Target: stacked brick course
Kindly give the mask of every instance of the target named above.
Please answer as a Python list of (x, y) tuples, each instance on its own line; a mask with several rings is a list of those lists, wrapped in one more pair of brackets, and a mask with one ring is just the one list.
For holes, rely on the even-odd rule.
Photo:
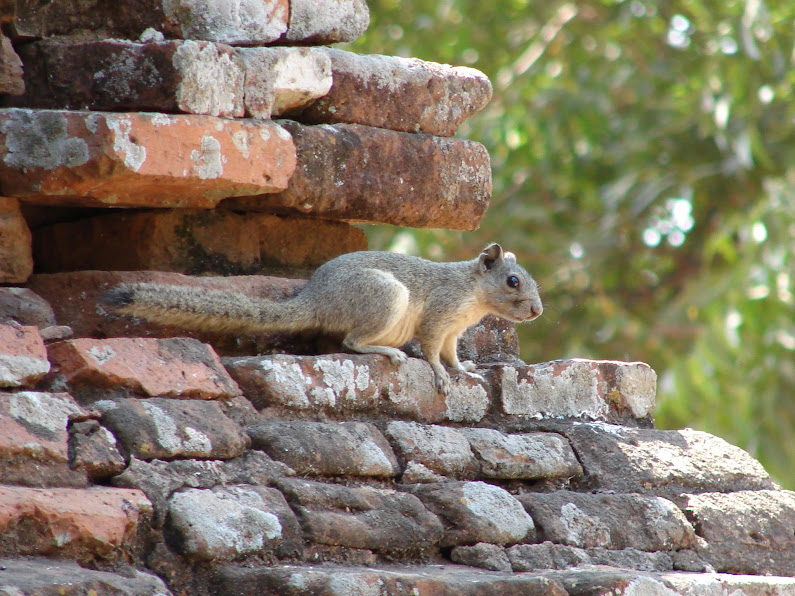
[(477, 71), (391, 57), (358, 55), (319, 45), (353, 39), (367, 27), (367, 8), (362, 0), (199, 0), (74, 3), (19, 0), (0, 5), (0, 282), (0, 391), (0, 592), (12, 594), (330, 594), (758, 595), (795, 593), (795, 494), (780, 489), (750, 455), (705, 432), (655, 430), (652, 417), (657, 375), (643, 363), (572, 360), (526, 365), (519, 359), (513, 327), (493, 318), (468, 331), (458, 351), (480, 363), (481, 378), (455, 373), (449, 396), (435, 391), (430, 366), (418, 357), (398, 366), (379, 356), (330, 353), (314, 338), (269, 334), (240, 338), (153, 325), (108, 313), (101, 295), (120, 282), (137, 281), (183, 284), (277, 298), (295, 295), (305, 281), (254, 273), (300, 276), (337, 254), (367, 247), (356, 222), (473, 229), (487, 206), (490, 190), (488, 155), (480, 144), (451, 137), (460, 123), (488, 102), (491, 84)]

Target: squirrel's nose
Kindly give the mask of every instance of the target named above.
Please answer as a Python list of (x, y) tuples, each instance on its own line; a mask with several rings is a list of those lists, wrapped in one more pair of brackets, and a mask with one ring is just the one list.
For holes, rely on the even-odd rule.
[(531, 306), (530, 311), (534, 319), (538, 317), (543, 313), (543, 308), (541, 304), (539, 303), (540, 304), (535, 304)]

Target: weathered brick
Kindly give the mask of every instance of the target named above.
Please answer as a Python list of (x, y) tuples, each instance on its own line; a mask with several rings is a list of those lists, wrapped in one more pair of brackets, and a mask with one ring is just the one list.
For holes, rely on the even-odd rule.
[(0, 96), (5, 94), (16, 95), (23, 94), (25, 90), (22, 63), (13, 46), (10, 39), (0, 31)]
[(28, 595), (37, 595), (54, 594), (66, 596), (85, 594), (95, 596), (172, 596), (170, 592), (163, 581), (155, 575), (130, 568), (123, 573), (114, 573), (89, 569), (69, 560), (36, 557), (14, 558), (0, 558), (0, 566), (3, 572), (3, 587), (9, 594)]
[(352, 355), (330, 354), (322, 356), (291, 356), (281, 355), (222, 359), (228, 371), (257, 408), (271, 408), (288, 412), (322, 413), (337, 416), (365, 413), (376, 418), (404, 417), (425, 422), (455, 421), (460, 422), (478, 422), (485, 416), (490, 402), (484, 383), (467, 374), (452, 372), (452, 390), (446, 397), (434, 388), (432, 370), (427, 362), (414, 358), (401, 365), (395, 365), (380, 355)]
[(339, 42), (346, 42), (355, 40), (366, 30), (369, 23), (369, 11), (366, 0), (290, 0), (290, 8), (289, 27), (284, 39), (291, 42), (311, 43), (321, 45)]
[(495, 544), (485, 543), (478, 543), (471, 546), (457, 546), (452, 549), (450, 557), (453, 562), (494, 571), (512, 571), (511, 563), (504, 548)]
[(263, 450), (275, 459), (283, 462), (300, 474), (369, 476), (380, 477), (392, 477), (400, 474), (400, 468), (389, 444), (378, 429), (374, 425), (357, 422), (326, 423), (303, 421), (266, 421), (245, 430), (252, 439), (252, 448)]
[(214, 277), (188, 277), (175, 273), (144, 271), (81, 271), (68, 273), (33, 275), (28, 286), (51, 303), (59, 321), (68, 321), (76, 337), (193, 337), (212, 345), (221, 354), (248, 354), (282, 350), (292, 353), (311, 347), (310, 342), (282, 334), (253, 334), (249, 336), (198, 332), (178, 327), (160, 325), (108, 312), (104, 294), (119, 284), (145, 282), (167, 285), (188, 285), (199, 288), (228, 291), (279, 300), (294, 296), (307, 281), (262, 276)]
[(47, 358), (47, 351), (36, 327), (28, 326), (9, 325), (0, 323), (0, 387), (31, 387), (50, 370), (50, 364)]
[(700, 542), (698, 553), (717, 570), (732, 573), (795, 576), (795, 538), (792, 531), (795, 526), (795, 493), (791, 491), (775, 490), (724, 492), (683, 496), (683, 508), (698, 530), (699, 535), (706, 542)]
[(24, 45), (20, 50), (25, 72), (26, 93), (6, 103), (18, 107), (60, 109), (87, 109), (101, 111), (152, 111), (242, 118), (244, 114), (244, 89), (245, 69), (242, 61), (231, 47), (222, 44), (194, 41), (167, 41), (142, 44), (120, 40), (82, 41), (54, 39)]
[[(113, 213), (39, 228), (34, 233), (34, 249), (37, 271), (47, 273), (85, 269), (134, 271), (139, 270), (171, 271), (188, 274), (238, 275), (308, 271), (341, 254), (366, 249), (367, 241), (363, 231), (346, 223), (256, 213), (240, 214), (224, 210), (169, 209), (155, 212)], [(67, 252), (62, 247), (73, 238), (80, 238), (81, 242)]]
[(350, 487), (296, 479), (283, 479), (278, 484), (297, 514), (308, 539), (321, 544), (359, 549), (369, 549), (385, 553), (410, 552), (415, 553), (437, 545), (443, 532), (439, 519), (425, 509), (419, 499), (412, 495), (384, 489), (378, 489), (366, 486)]
[(275, 192), (285, 189), (295, 166), (295, 147), (287, 130), (272, 122), (189, 115), (173, 115), (134, 112), (121, 114), (80, 111), (9, 109), (0, 109), (0, 192), (34, 202), (53, 205), (136, 207), (183, 207), (212, 208), (225, 197)]
[(71, 456), (71, 466), (76, 470), (83, 471), (93, 480), (103, 480), (123, 472), (126, 466), (126, 462), (118, 449), (115, 438), (109, 430), (101, 425), (97, 420), (88, 419), (71, 423), (69, 427), (69, 448)]
[(177, 538), (182, 553), (191, 559), (206, 560), (226, 560), (254, 554), (264, 554), (281, 549), (294, 553), (301, 538), (299, 526), (295, 516), (280, 492), (276, 489), (249, 485), (234, 485), (210, 489), (185, 489), (175, 493), (170, 499), (168, 525)]
[(725, 594), (741, 596), (788, 596), (795, 593), (795, 577), (772, 577), (713, 573), (705, 574), (683, 573), (672, 572), (661, 574), (661, 579), (677, 593), (686, 596), (721, 596)]
[(583, 565), (591, 564), (591, 560), (585, 550), (580, 548), (556, 544), (548, 541), (538, 544), (517, 544), (505, 550), (514, 572), (534, 571), (554, 569), (567, 569)]
[(67, 393), (52, 394), (30, 391), (22, 391), (14, 393), (0, 393), (0, 483), (17, 484), (32, 486), (85, 486), (87, 481), (85, 472), (70, 469), (67, 426), (70, 416), (82, 415), (83, 411)]
[(410, 490), (433, 512), (444, 520), (446, 528), (442, 546), (465, 545), (486, 542), (504, 545), (527, 541), (532, 542), (535, 537), (535, 529), (533, 521), (516, 498), (502, 488), (481, 482), (449, 482), (445, 483), (413, 485)]
[(26, 282), (33, 270), (32, 243), (31, 233), (19, 207), (18, 199), (0, 196), (0, 283), (17, 283)]
[(433, 471), (447, 476), (460, 477), (474, 477), (477, 470), (477, 462), (463, 433), (453, 428), (434, 425), (424, 425), (412, 422), (392, 421), (385, 426), (385, 433), (392, 442), (404, 468), (413, 462), (420, 464)]
[(331, 62), (333, 84), (329, 93), (311, 104), (300, 113), (299, 119), (310, 124), (331, 123), (353, 123), (407, 132), (452, 136), (460, 124), (483, 108), (492, 96), (492, 85), (484, 74), (472, 68), (450, 66), (416, 59), (377, 55), (365, 55), (329, 48), (327, 52)]
[(477, 428), (464, 428), (460, 431), (468, 440), (472, 450), (479, 460), (481, 473), (484, 477), (511, 479), (571, 478), (582, 474), (582, 470), (567, 440), (559, 435), (551, 433), (528, 433), (507, 435), (491, 429)]
[(112, 561), (127, 558), (140, 546), (137, 540), (138, 525), (148, 523), (147, 518), (151, 513), (151, 505), (142, 492), (137, 490), (93, 487), (88, 489), (56, 488), (51, 489), (0, 486), (0, 553), (27, 556), (33, 555), (67, 557), (83, 562), (99, 560)]
[(680, 430), (636, 429), (600, 423), (553, 424), (571, 443), (585, 472), (583, 478), (574, 480), (573, 485), (581, 490), (605, 489), (623, 493), (653, 494), (675, 500), (680, 493), (723, 492), (742, 490), (758, 490), (775, 488), (775, 484), (760, 464), (744, 451), (713, 435), (688, 429)]
[(21, 325), (35, 326), (41, 329), (57, 325), (54, 313), (49, 303), (28, 288), (14, 287), (1, 287), (0, 292), (0, 322), (6, 322), (13, 321)]
[(656, 374), (647, 364), (637, 362), (633, 363), (571, 359), (519, 367), (509, 366), (496, 367), (495, 371), (499, 382), (503, 412), (508, 415), (554, 417), (583, 417), (593, 419), (608, 420), (612, 416), (628, 415), (633, 418), (645, 418), (650, 416), (655, 404), (656, 384)]
[(557, 491), (550, 493), (526, 493), (517, 497), (533, 518), (539, 528), (539, 539), (582, 548), (602, 547), (612, 549), (634, 548), (645, 551), (667, 551), (691, 548), (696, 544), (695, 531), (674, 503), (659, 497), (649, 497), (635, 494), (577, 493), (570, 491)]
[(122, 398), (115, 400), (103, 400), (94, 404), (101, 413), (101, 422), (111, 430), (126, 453), (143, 460), (183, 458), (228, 459), (238, 457), (244, 453), (249, 444), (249, 439), (238, 425), (225, 416), (216, 402), (151, 398), (142, 400), (131, 398)]
[(331, 62), (326, 52), (316, 48), (290, 47), (264, 48), (240, 48), (237, 53), (244, 62), (246, 73), (244, 96), (246, 115), (250, 117), (267, 119), (274, 115), (281, 115), (327, 94), (332, 84)]
[(352, 124), (305, 126), (289, 121), (279, 122), (292, 134), (299, 160), (286, 192), (229, 199), (222, 204), (233, 209), (257, 211), (282, 211), (366, 223), (382, 223), (419, 228), (476, 229), (488, 205), (491, 194), (491, 173), (488, 152), (478, 143), (460, 139), (405, 133)]
[(102, 340), (78, 339), (50, 344), (48, 351), (58, 382), (63, 382), (76, 394), (88, 397), (107, 397), (109, 393), (184, 398), (213, 399), (240, 395), (240, 389), (226, 372), (212, 348), (194, 339), (184, 338), (156, 339), (144, 338), (111, 338)]

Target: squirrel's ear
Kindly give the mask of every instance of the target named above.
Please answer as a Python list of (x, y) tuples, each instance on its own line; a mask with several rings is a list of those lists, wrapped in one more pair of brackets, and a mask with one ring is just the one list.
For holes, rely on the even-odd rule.
[(495, 243), (490, 245), (483, 250), (478, 259), (478, 266), (480, 271), (484, 273), (491, 268), (498, 262), (503, 259), (503, 250), (501, 246)]

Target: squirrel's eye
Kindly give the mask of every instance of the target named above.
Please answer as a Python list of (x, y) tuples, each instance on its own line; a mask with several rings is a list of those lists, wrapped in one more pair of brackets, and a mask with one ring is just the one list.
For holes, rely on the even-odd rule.
[(507, 279), (507, 283), (509, 287), (513, 288), (517, 288), (520, 284), (520, 282), (519, 278), (515, 275), (510, 275)]

